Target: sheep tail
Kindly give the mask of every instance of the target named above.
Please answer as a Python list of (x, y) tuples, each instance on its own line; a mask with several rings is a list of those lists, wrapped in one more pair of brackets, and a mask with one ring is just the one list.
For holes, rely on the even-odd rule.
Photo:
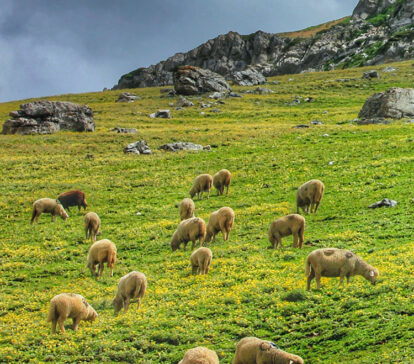
[(50, 322), (56, 319), (57, 317), (56, 305), (55, 302), (51, 302), (50, 305), (49, 311), (48, 313), (47, 322)]
[(305, 267), (305, 274), (306, 276), (310, 276), (311, 270), (311, 265), (310, 261), (309, 256), (306, 258)]

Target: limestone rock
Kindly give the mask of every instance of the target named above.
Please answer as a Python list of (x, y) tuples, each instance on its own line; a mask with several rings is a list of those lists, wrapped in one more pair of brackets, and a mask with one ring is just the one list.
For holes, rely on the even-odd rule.
[(223, 92), (231, 91), (230, 87), (222, 76), (209, 70), (191, 66), (182, 66), (174, 74), (174, 89), (178, 94), (187, 95), (194, 95), (212, 91)]
[(124, 153), (144, 154), (150, 154), (152, 153), (146, 142), (143, 140), (141, 141), (137, 141), (133, 143), (127, 145), (124, 149)]
[(7, 120), (3, 125), (3, 134), (47, 134), (56, 132), (60, 130), (81, 131), (95, 131), (95, 125), (93, 115), (93, 111), (86, 105), (81, 105), (69, 102), (65, 102), (41, 100), (20, 105), (20, 110), (11, 112), (12, 119)]
[(166, 109), (168, 110), (158, 110), (157, 112), (150, 114), (150, 118), (166, 118), (170, 119), (171, 117), (170, 110)]
[(386, 198), (385, 198), (382, 200), (377, 202), (370, 205), (369, 208), (376, 209), (374, 208), (383, 207), (394, 207), (397, 205), (397, 201)]
[(408, 88), (395, 88), (387, 89), (387, 91), (375, 94), (366, 100), (358, 116), (360, 119), (381, 118), (387, 118), (400, 119), (405, 117), (409, 118), (414, 116), (414, 89)]
[(203, 150), (203, 146), (189, 142), (173, 142), (175, 143), (170, 143), (161, 145), (158, 149), (163, 150), (175, 152), (182, 150), (194, 150), (196, 151)]
[(121, 93), (116, 101), (117, 102), (133, 102), (138, 99), (140, 99), (140, 97), (131, 93), (127, 92), (122, 92), (124, 93)]
[(262, 73), (255, 67), (254, 66), (250, 66), (245, 69), (246, 70), (236, 72), (230, 75), (230, 79), (236, 84), (242, 86), (252, 86), (266, 83), (266, 79)]
[(193, 102), (192, 102), (188, 100), (184, 97), (180, 95), (178, 101), (176, 102), (176, 106), (179, 107), (189, 107), (194, 106)]
[(110, 131), (113, 131), (119, 133), (136, 133), (138, 132), (137, 129), (133, 128), (127, 128), (119, 127), (116, 127)]
[(365, 79), (378, 78), (380, 77), (378, 71), (374, 70), (369, 70), (371, 71), (364, 72), (362, 78)]

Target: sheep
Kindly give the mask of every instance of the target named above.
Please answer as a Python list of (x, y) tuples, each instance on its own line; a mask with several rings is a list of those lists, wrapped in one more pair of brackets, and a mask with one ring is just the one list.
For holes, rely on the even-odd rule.
[(100, 233), (101, 221), (98, 215), (94, 212), (88, 212), (85, 216), (85, 229), (86, 239), (88, 239), (88, 234), (93, 244), (96, 240), (96, 236), (102, 234)]
[(213, 178), (208, 174), (201, 174), (195, 178), (193, 186), (189, 192), (192, 199), (197, 193), (198, 198), (201, 199), (204, 191), (207, 191), (208, 195), (207, 194), (207, 199), (209, 199), (210, 191), (210, 190), (212, 186)]
[(146, 291), (147, 283), (146, 276), (142, 273), (136, 271), (132, 271), (124, 276), (120, 279), (118, 285), (118, 289), (115, 297), (112, 302), (113, 307), (116, 315), (120, 311), (123, 306), (124, 310), (124, 313), (126, 313), (128, 309), (131, 299), (137, 298), (138, 305), (136, 309), (140, 308), (142, 298), (144, 297)]
[(226, 188), (226, 195), (228, 195), (230, 183), (231, 183), (231, 172), (226, 169), (222, 169), (213, 176), (213, 184), (214, 186), (217, 190), (217, 195), (223, 195), (224, 189), (225, 186)]
[(194, 203), (192, 199), (188, 198), (184, 198), (180, 204), (179, 206), (180, 208), (180, 215), (181, 221), (187, 219), (194, 217), (195, 204)]
[(58, 197), (58, 199), (64, 208), (67, 208), (69, 212), (70, 211), (69, 207), (72, 206), (78, 206), (80, 212), (82, 205), (85, 211), (86, 210), (87, 204), (85, 197), (85, 193), (79, 190), (73, 190), (60, 194)]
[(99, 316), (93, 308), (93, 307), (89, 305), (84, 297), (78, 294), (70, 293), (63, 293), (58, 295), (57, 295), (51, 299), (47, 322), (52, 322), (52, 334), (56, 333), (56, 325), (59, 324), (61, 332), (65, 332), (64, 321), (68, 318), (73, 318), (73, 330), (77, 331), (80, 320), (93, 321)]
[(194, 248), (197, 238), (201, 247), (206, 235), (206, 225), (203, 219), (195, 217), (181, 221), (173, 235), (171, 241), (171, 247), (173, 252), (178, 249), (180, 244), (184, 242), (184, 249), (185, 251), (188, 242), (192, 240), (192, 251)]
[(197, 273), (201, 275), (206, 274), (210, 271), (209, 270), (212, 258), (212, 253), (210, 249), (205, 247), (200, 247), (191, 254), (190, 260), (192, 268), (192, 273), (193, 275), (197, 274)]
[(307, 289), (309, 292), (311, 282), (314, 277), (316, 278), (317, 288), (320, 289), (320, 280), (321, 276), (328, 277), (340, 277), (340, 286), (342, 284), (345, 276), (347, 279), (348, 285), (349, 283), (350, 276), (360, 275), (369, 281), (374, 285), (376, 284), (376, 279), (379, 275), (379, 271), (375, 268), (367, 263), (359, 256), (348, 250), (332, 248), (325, 248), (312, 251), (306, 258), (305, 271), (307, 277)]
[(60, 216), (64, 221), (69, 217), (65, 210), (58, 200), (47, 198), (43, 198), (38, 200), (33, 203), (33, 208), (31, 222), (32, 225), (34, 221), (38, 223), (39, 216), (43, 213), (51, 213), (51, 218), (54, 222), (56, 215)]
[(323, 196), (325, 186), (321, 181), (316, 179), (312, 179), (299, 187), (297, 191), (296, 200), (297, 208), (297, 212), (299, 215), (299, 208), (301, 208), (305, 213), (309, 213), (309, 205), (310, 207), (310, 213), (314, 212), (316, 213)]
[(293, 247), (297, 247), (299, 241), (299, 248), (302, 248), (304, 240), (304, 233), (306, 224), (304, 219), (301, 215), (295, 214), (291, 214), (277, 219), (271, 223), (268, 233), (269, 240), (271, 244), (271, 248), (276, 249), (280, 245), (281, 248), (283, 248), (282, 243), (282, 238), (293, 234)]
[(196, 348), (189, 349), (185, 354), (183, 358), (178, 364), (219, 364), (219, 360), (217, 354), (213, 351), (205, 347), (194, 347)]
[(226, 241), (229, 239), (229, 235), (234, 223), (235, 214), (233, 210), (229, 207), (223, 207), (218, 210), (211, 213), (208, 225), (207, 227), (206, 242), (210, 242), (212, 240), (214, 243), (216, 234), (220, 231), (222, 232), (224, 241)]
[[(101, 276), (104, 268), (104, 264), (106, 261), (108, 266), (111, 270), (111, 278), (113, 275), (113, 271), (114, 265), (116, 261), (116, 255), (117, 251), (116, 247), (114, 243), (107, 239), (103, 239), (96, 242), (92, 244), (89, 250), (87, 258), (87, 267), (91, 269), (92, 276)], [(99, 264), (99, 271), (97, 275), (96, 271), (96, 265)]]
[(254, 337), (245, 337), (237, 343), (235, 355), (233, 360), (233, 364), (303, 364), (303, 359), (298, 356), (279, 349), (276, 345), (271, 342)]

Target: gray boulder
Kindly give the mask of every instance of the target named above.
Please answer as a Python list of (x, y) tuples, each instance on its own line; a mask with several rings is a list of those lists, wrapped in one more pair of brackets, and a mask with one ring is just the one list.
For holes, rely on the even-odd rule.
[(225, 80), (223, 76), (209, 70), (191, 66), (182, 66), (174, 74), (173, 81), (174, 79), (174, 89), (178, 94), (187, 95), (194, 95), (209, 92), (228, 92), (232, 90)]
[(48, 134), (56, 132), (60, 130), (79, 131), (95, 131), (95, 123), (93, 117), (93, 111), (86, 105), (81, 105), (69, 102), (64, 102), (41, 100), (20, 105), (20, 110), (11, 112), (10, 115), (13, 118), (8, 120), (3, 124), (3, 134)]
[(119, 133), (137, 133), (137, 129), (133, 128), (129, 128), (116, 127), (110, 131), (113, 131)]
[(143, 140), (141, 141), (137, 141), (133, 143), (127, 145), (124, 149), (124, 153), (143, 154), (150, 154), (152, 153), (146, 142)]
[(170, 119), (171, 117), (170, 110), (166, 109), (168, 110), (158, 110), (157, 112), (150, 114), (150, 118), (166, 118)]
[(184, 97), (180, 95), (178, 101), (176, 102), (176, 106), (181, 108), (184, 107), (189, 107), (194, 106), (193, 102), (192, 102), (188, 100)]
[(397, 201), (386, 198), (385, 198), (382, 200), (377, 202), (370, 205), (369, 208), (376, 209), (374, 208), (385, 207), (394, 207), (397, 205)]
[(133, 102), (138, 99), (140, 99), (140, 97), (136, 95), (126, 92), (122, 92), (124, 93), (121, 93), (116, 101), (117, 102)]
[(265, 77), (257, 68), (253, 66), (248, 66), (245, 70), (236, 72), (230, 75), (230, 79), (236, 84), (242, 86), (252, 86), (266, 83), (267, 81)]
[(378, 78), (380, 77), (378, 71), (374, 70), (369, 70), (371, 71), (364, 72), (362, 78), (365, 79)]
[(414, 89), (408, 88), (399, 88), (395, 87), (383, 92), (374, 94), (374, 95), (367, 99), (358, 115), (360, 119), (385, 118), (401, 119), (405, 117), (409, 118), (414, 116)]
[(199, 151), (204, 149), (205, 150), (210, 150), (210, 146), (202, 147), (204, 146), (196, 144), (189, 142), (173, 142), (175, 143), (170, 143), (161, 145), (158, 149), (163, 150), (175, 152), (182, 150), (190, 150)]

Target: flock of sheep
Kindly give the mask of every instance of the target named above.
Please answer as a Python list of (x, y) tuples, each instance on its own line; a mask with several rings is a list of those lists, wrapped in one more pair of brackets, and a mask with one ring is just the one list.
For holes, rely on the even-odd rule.
[[(186, 198), (179, 204), (181, 221), (171, 239), (171, 250), (176, 251), (182, 243), (184, 251), (191, 240), (193, 250), (198, 239), (199, 247), (190, 256), (192, 274), (208, 274), (213, 255), (211, 250), (202, 244), (215, 240), (215, 236), (221, 231), (224, 241), (228, 240), (234, 223), (235, 213), (230, 207), (223, 207), (211, 213), (208, 225), (200, 217), (194, 217), (195, 206), (192, 199)], [(321, 277), (340, 277), (340, 285), (346, 276), (348, 284), (350, 276), (361, 275), (374, 285), (379, 274), (377, 270), (351, 251), (333, 248), (313, 250), (306, 258), (305, 271), (307, 278), (307, 290), (310, 290), (311, 281), (315, 278), (319, 290)], [(325, 187), (321, 181), (314, 179), (299, 186), (296, 197), (297, 213), (288, 215), (275, 220), (271, 223), (268, 233), (269, 240), (272, 248), (282, 247), (282, 238), (293, 234), (293, 246), (302, 248), (306, 223), (304, 217), (299, 214), (301, 208), (305, 214), (316, 212), (322, 199)], [(232, 364), (265, 364), (269, 363), (298, 364), (303, 363), (302, 358), (279, 349), (276, 345), (271, 342), (248, 336), (239, 341)], [(81, 320), (93, 321), (98, 315), (82, 296), (74, 293), (63, 293), (51, 298), (47, 321), (52, 323), (52, 333), (56, 333), (57, 323), (63, 333), (66, 318), (73, 318), (73, 330), (76, 331)], [(112, 277), (117, 251), (115, 244), (107, 239), (95, 241), (100, 232), (101, 221), (96, 213), (89, 212), (85, 216), (85, 235), (93, 241), (87, 256), (87, 265), (93, 276), (102, 276), (105, 262), (110, 269)], [(53, 221), (56, 215), (64, 219), (68, 218), (65, 208), (72, 206), (86, 209), (87, 205), (84, 192), (77, 190), (62, 193), (57, 199), (44, 198), (34, 202), (31, 223), (36, 222), (42, 213), (50, 213)], [(119, 280), (117, 293), (112, 303), (116, 315), (123, 307), (126, 312), (132, 299), (137, 299), (139, 309), (147, 287), (147, 280), (143, 273), (132, 271)], [(222, 169), (214, 175), (204, 174), (197, 176), (190, 191), (191, 198), (197, 195), (200, 200), (206, 191), (208, 199), (213, 184), (219, 195), (223, 195), (225, 187), (228, 195), (232, 175), (227, 169)], [(179, 364), (206, 363), (213, 364), (220, 363), (215, 352), (203, 347), (197, 347), (187, 351)], [(99, 270), (95, 272), (98, 264)]]

